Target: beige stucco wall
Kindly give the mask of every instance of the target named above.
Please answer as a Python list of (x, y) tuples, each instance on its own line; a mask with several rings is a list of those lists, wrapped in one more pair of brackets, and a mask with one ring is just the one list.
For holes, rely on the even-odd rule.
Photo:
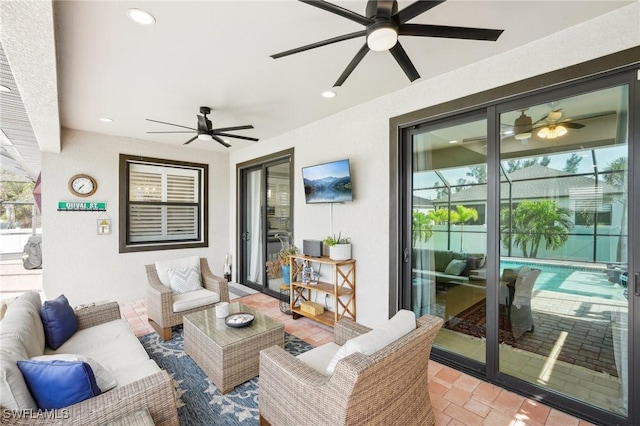
[[(124, 302), (143, 298), (146, 281), (144, 265), (160, 260), (195, 255), (207, 257), (213, 272), (222, 275), (225, 256), (229, 249), (228, 208), (229, 172), (228, 154), (202, 150), (196, 148), (156, 143), (68, 129), (63, 129), (61, 154), (43, 153), (42, 185), (43, 251), (43, 285), (46, 298), (52, 298), (64, 293), (74, 305), (100, 300), (114, 300)], [(120, 153), (209, 164), (209, 247), (200, 249), (166, 250), (132, 253), (119, 253), (118, 231), (119, 157)], [(106, 201), (113, 232), (109, 235), (97, 235), (97, 222), (100, 212), (57, 212), (57, 201)], [(67, 188), (68, 178), (79, 173), (87, 173), (98, 181), (98, 190), (93, 196), (83, 199), (71, 195)]]

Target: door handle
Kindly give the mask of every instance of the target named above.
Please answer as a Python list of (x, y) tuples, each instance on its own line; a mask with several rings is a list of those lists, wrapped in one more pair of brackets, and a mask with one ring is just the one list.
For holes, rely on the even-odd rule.
[(405, 248), (403, 252), (403, 259), (404, 263), (408, 263), (409, 261), (409, 249), (407, 248)]
[(639, 279), (638, 279), (640, 274), (639, 273), (635, 273), (634, 276), (634, 292), (636, 296), (640, 296), (639, 287)]

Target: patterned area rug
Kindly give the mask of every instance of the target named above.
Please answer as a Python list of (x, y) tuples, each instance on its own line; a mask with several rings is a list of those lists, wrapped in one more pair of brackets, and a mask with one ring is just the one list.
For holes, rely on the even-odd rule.
[[(222, 395), (204, 373), (190, 357), (184, 353), (184, 342), (182, 325), (173, 328), (173, 339), (163, 342), (155, 332), (139, 337), (140, 341), (151, 358), (163, 369), (167, 370), (172, 377), (176, 391), (179, 418), (181, 426), (214, 425), (258, 425), (259, 421), (258, 412), (258, 376), (237, 387), (232, 392)], [(308, 351), (312, 346), (298, 338), (285, 332), (285, 349), (294, 355)]]
[[(556, 355), (558, 360), (571, 364), (579, 365), (591, 370), (606, 373), (614, 377), (618, 377), (614, 356), (611, 323), (610, 317), (597, 317), (592, 313), (588, 312), (580, 313), (581, 317), (560, 316), (534, 310), (533, 315), (535, 328), (533, 332), (525, 332), (519, 339), (514, 339), (508, 319), (504, 312), (499, 313), (499, 340), (501, 344), (506, 344), (519, 349), (548, 357), (554, 349), (555, 342), (564, 341)], [(448, 329), (471, 336), (482, 338), (486, 338), (486, 300), (484, 299), (444, 323), (443, 328)]]

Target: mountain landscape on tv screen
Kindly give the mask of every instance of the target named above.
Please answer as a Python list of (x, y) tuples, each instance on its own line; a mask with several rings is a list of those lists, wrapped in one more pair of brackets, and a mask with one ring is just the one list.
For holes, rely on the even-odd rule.
[(308, 203), (335, 202), (339, 202), (352, 201), (352, 193), (351, 180), (350, 176), (337, 177), (329, 176), (313, 180), (307, 179), (303, 179), (306, 199)]

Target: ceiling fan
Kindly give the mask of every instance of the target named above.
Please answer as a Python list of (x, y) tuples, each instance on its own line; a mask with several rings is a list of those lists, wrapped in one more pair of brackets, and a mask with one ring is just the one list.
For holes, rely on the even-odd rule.
[(521, 110), (520, 116), (514, 120), (513, 129), (514, 138), (518, 140), (525, 140), (530, 138), (533, 132), (537, 130), (536, 135), (542, 139), (554, 139), (563, 136), (568, 133), (568, 129), (578, 130), (583, 128), (587, 125), (578, 122), (606, 116), (617, 113), (614, 111), (608, 111), (591, 115), (574, 118), (563, 118), (562, 108), (558, 108), (551, 111), (533, 123), (531, 116), (526, 115), (526, 108)]
[(333, 86), (341, 86), (370, 50), (379, 51), (389, 50), (411, 82), (421, 77), (398, 40), (398, 35), (496, 41), (504, 30), (417, 24), (410, 24), (406, 22), (446, 1), (417, 1), (399, 11), (397, 1), (379, 1), (371, 0), (367, 1), (365, 16), (353, 12), (349, 10), (325, 1), (311, 0), (298, 0), (305, 3), (364, 25), (365, 29), (272, 55), (270, 56), (275, 59), (362, 36), (366, 36), (366, 42), (360, 49)]
[(214, 140), (228, 148), (232, 146), (226, 142), (220, 137), (225, 137), (241, 139), (251, 141), (259, 141), (259, 139), (255, 138), (227, 133), (229, 131), (251, 129), (255, 128), (251, 125), (247, 125), (219, 128), (216, 129), (212, 128), (212, 122), (206, 116), (211, 113), (211, 108), (204, 106), (200, 106), (200, 113), (203, 115), (197, 115), (198, 123), (196, 128), (192, 128), (176, 124), (150, 119), (145, 119), (149, 121), (188, 129), (191, 131), (158, 131), (146, 132), (149, 133), (191, 133), (196, 132), (196, 135), (184, 143), (185, 146), (197, 139), (204, 140)]

